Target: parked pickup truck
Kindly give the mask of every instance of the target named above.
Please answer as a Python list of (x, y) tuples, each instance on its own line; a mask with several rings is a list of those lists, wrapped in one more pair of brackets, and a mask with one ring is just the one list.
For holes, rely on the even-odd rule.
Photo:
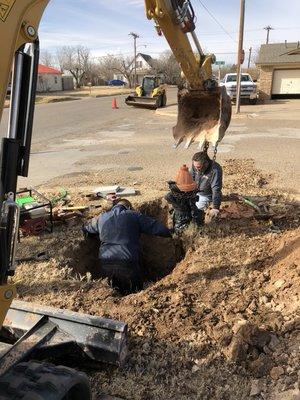
[[(241, 79), (241, 99), (249, 99), (251, 104), (256, 104), (258, 96), (257, 89), (257, 85), (253, 81), (251, 77), (248, 73), (243, 73)], [(225, 75), (224, 79), (219, 84), (226, 87), (226, 90), (231, 99), (235, 101), (237, 93), (237, 73), (230, 73)]]

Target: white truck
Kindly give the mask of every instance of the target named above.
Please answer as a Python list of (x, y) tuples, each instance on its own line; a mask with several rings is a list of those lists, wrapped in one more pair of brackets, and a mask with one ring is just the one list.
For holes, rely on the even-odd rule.
[[(258, 98), (257, 85), (253, 81), (251, 76), (247, 73), (242, 73), (241, 80), (241, 99), (248, 99), (251, 104), (256, 104)], [(236, 100), (237, 92), (237, 73), (227, 73), (223, 79), (220, 83), (221, 86), (225, 86), (227, 93), (231, 98), (234, 102)]]

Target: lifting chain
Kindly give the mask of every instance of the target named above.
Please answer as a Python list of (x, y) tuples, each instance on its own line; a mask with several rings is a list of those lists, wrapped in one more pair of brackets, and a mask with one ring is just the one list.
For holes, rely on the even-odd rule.
[(203, 145), (203, 150), (202, 151), (207, 154), (209, 147), (209, 142), (207, 141), (205, 141)]
[[(218, 141), (213, 148), (213, 161), (216, 161), (217, 154), (218, 150), (219, 141)], [(203, 146), (203, 150), (202, 151), (207, 154), (209, 147), (209, 142), (207, 141), (206, 140)]]
[(215, 147), (214, 145), (213, 159), (214, 163), (216, 160), (217, 154), (219, 142), (216, 142)]

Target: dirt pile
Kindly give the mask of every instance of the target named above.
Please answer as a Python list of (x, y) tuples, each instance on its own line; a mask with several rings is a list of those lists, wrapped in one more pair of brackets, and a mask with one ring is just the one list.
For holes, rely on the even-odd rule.
[[(249, 399), (294, 400), (299, 397), (299, 354), (300, 332), (299, 308), (300, 302), (299, 229), (299, 208), (283, 195), (268, 189), (266, 182), (270, 179), (254, 169), (250, 161), (240, 163), (232, 160), (224, 167), (227, 175), (225, 193), (236, 192), (240, 184), (244, 185), (244, 195), (272, 196), (281, 211), (285, 204), (290, 203), (284, 218), (268, 220), (257, 220), (253, 218), (225, 219), (205, 227), (198, 233), (191, 227), (182, 238), (184, 260), (179, 261), (176, 243), (163, 244), (147, 241), (146, 253), (152, 248), (154, 260), (160, 255), (163, 263), (170, 263), (169, 274), (156, 282), (154, 278), (142, 292), (122, 298), (109, 289), (105, 281), (93, 279), (92, 275), (87, 273), (82, 250), (76, 250), (82, 241), (80, 226), (58, 229), (51, 235), (44, 235), (40, 238), (27, 238), (22, 240), (19, 255), (24, 256), (47, 249), (51, 257), (48, 262), (21, 264), (17, 272), (19, 298), (63, 308), (120, 319), (128, 323), (130, 333), (129, 346), (130, 350), (128, 362), (124, 369), (107, 368), (100, 371), (89, 371), (95, 397), (103, 392), (126, 399), (231, 400)], [(163, 203), (153, 197), (151, 205), (147, 204), (143, 210), (165, 221), (168, 215)], [(87, 256), (91, 249), (84, 249)], [(142, 203), (143, 195), (136, 203)], [(174, 250), (164, 251), (168, 246)], [(155, 263), (151, 257), (149, 263)], [(167, 262), (163, 260), (167, 254)]]

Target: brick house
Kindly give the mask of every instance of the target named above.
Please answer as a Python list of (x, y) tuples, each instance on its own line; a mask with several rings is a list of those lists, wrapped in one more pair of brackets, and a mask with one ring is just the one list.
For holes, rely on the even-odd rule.
[(266, 100), (280, 98), (300, 98), (300, 43), (288, 43), (283, 43), (265, 44), (261, 46), (257, 62), (255, 63), (260, 70), (260, 80), (259, 87), (260, 97), (262, 100)]

